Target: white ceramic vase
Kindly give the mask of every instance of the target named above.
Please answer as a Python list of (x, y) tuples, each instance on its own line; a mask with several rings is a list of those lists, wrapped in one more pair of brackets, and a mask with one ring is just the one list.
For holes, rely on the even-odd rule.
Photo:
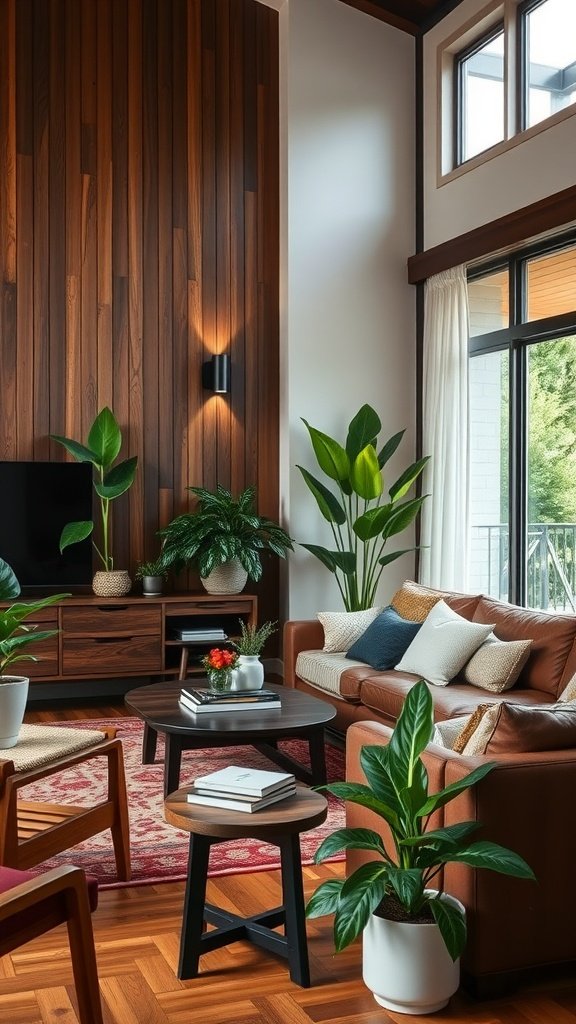
[(264, 668), (260, 659), (259, 655), (240, 655), (236, 667), (236, 675), (234, 681), (233, 689), (238, 690), (256, 690), (262, 688), (264, 681)]
[(10, 676), (1, 676), (0, 681), (0, 749), (12, 748), (16, 745), (23, 720), (28, 695), (29, 681), (28, 677)]
[(104, 597), (122, 597), (128, 594), (131, 588), (131, 580), (127, 570), (114, 570), (108, 571), (98, 570), (94, 576), (92, 586), (93, 591), (97, 596)]
[[(444, 1007), (459, 985), (460, 962), (451, 960), (436, 922), (420, 924), (387, 920), (373, 914), (363, 932), (363, 980), (380, 1005), (395, 1012), (419, 1015), (432, 1013)], [(443, 893), (442, 898), (464, 912), (462, 904), (453, 897)]]
[(211, 594), (233, 594), (240, 593), (244, 588), (246, 584), (248, 576), (246, 571), (238, 560), (233, 560), (215, 567), (208, 577), (201, 577), (201, 582), (205, 590)]

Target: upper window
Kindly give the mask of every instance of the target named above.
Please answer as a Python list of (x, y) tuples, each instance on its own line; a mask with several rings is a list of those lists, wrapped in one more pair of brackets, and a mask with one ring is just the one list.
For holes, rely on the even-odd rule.
[(572, 0), (529, 0), (519, 8), (521, 55), (521, 95), (522, 99), (521, 128), (528, 128), (540, 122), (576, 101), (576, 3)]
[(455, 64), (458, 114), (456, 148), (460, 164), (504, 139), (504, 27), (502, 25), (456, 57)]

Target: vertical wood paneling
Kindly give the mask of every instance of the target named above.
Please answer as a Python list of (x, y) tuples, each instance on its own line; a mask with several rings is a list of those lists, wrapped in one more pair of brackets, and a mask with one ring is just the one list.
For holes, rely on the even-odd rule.
[[(0, 370), (4, 387), (0, 413), (0, 458), (64, 458), (64, 453), (49, 442), (49, 433), (64, 433), (83, 440), (97, 409), (111, 405), (125, 433), (123, 455), (138, 454), (140, 462), (135, 487), (115, 505), (114, 542), (116, 564), (133, 568), (136, 560), (157, 553), (156, 528), (193, 503), (186, 488), (193, 484), (230, 486), (235, 494), (249, 484), (257, 486), (259, 512), (278, 517), (278, 65), (276, 13), (252, 0), (19, 0), (0, 0)], [(230, 396), (211, 396), (201, 387), (201, 365), (214, 352), (232, 353), (232, 384)], [(277, 563), (271, 560), (262, 589), (269, 617), (277, 615)], [(196, 577), (183, 575), (176, 585), (184, 587)]]

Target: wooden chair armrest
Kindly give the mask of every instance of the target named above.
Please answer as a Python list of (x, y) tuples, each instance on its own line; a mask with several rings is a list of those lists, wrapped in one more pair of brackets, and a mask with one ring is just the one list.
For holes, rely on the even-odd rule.
[(24, 772), (16, 772), (12, 760), (0, 760), (0, 791), (9, 778), (13, 788), (19, 788), (91, 759), (96, 756), (106, 755), (122, 746), (120, 739), (105, 739), (102, 742), (73, 754), (66, 755), (39, 768)]
[(45, 872), (0, 894), (0, 922), (38, 904), (39, 899), (45, 899), (67, 890), (74, 890), (79, 893), (87, 894), (85, 873), (83, 869), (70, 865), (65, 865)]

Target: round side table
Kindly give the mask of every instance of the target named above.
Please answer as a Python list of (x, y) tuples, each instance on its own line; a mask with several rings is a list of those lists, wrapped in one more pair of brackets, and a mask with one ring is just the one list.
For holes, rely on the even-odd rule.
[[(167, 822), (191, 834), (179, 962), (177, 976), (181, 980), (197, 977), (200, 956), (204, 953), (242, 939), (288, 959), (290, 979), (304, 988), (310, 985), (299, 835), (323, 823), (327, 815), (327, 803), (323, 795), (298, 786), (297, 794), (260, 811), (250, 813), (188, 803), (186, 787), (174, 792), (165, 799), (164, 814)], [(280, 850), (283, 899), (282, 906), (244, 918), (206, 903), (205, 898), (210, 846), (219, 842), (255, 838), (278, 846)], [(217, 926), (214, 930), (204, 931), (204, 921)], [(281, 935), (272, 930), (283, 923), (285, 934)]]

